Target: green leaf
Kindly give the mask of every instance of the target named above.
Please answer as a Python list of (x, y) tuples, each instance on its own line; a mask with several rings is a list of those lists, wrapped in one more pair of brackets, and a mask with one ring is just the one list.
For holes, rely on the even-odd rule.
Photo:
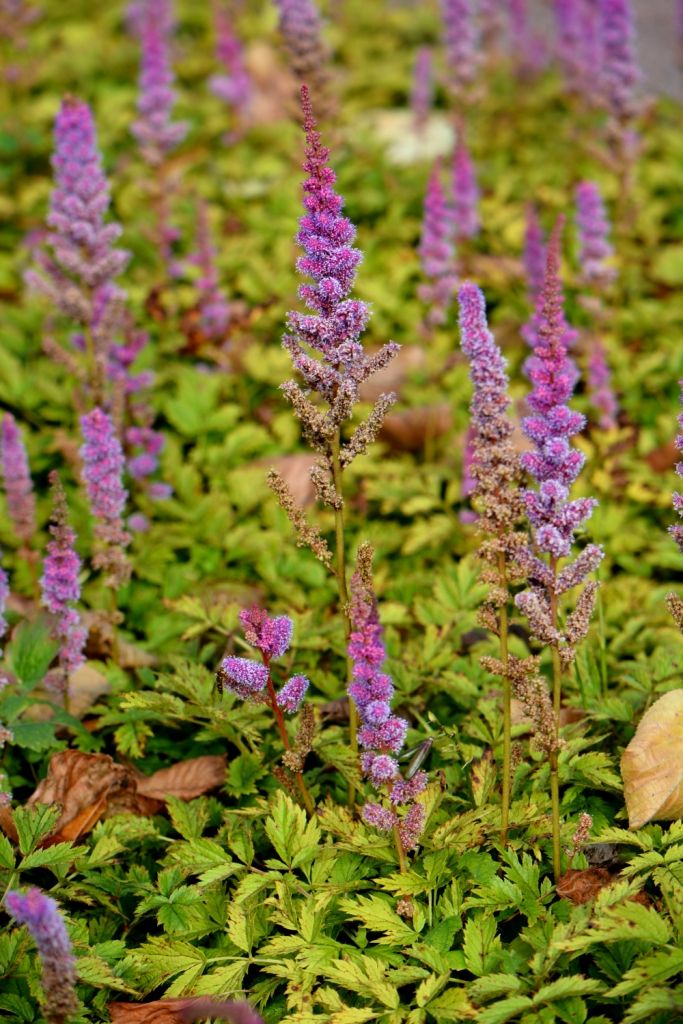
[(321, 831), (315, 819), (307, 821), (305, 811), (282, 791), (278, 790), (271, 802), (271, 816), (266, 820), (265, 829), (267, 835), (283, 863), (292, 869), (310, 862), (315, 856), (321, 835)]
[(259, 758), (252, 754), (246, 753), (240, 755), (232, 760), (229, 765), (227, 788), (237, 796), (246, 795), (257, 792), (256, 782), (266, 773)]
[(23, 858), (19, 865), (19, 870), (23, 872), (38, 867), (65, 867), (72, 863), (78, 854), (71, 842), (61, 842), (54, 845), (40, 849), (36, 849)]
[(389, 1009), (397, 1009), (399, 1005), (399, 995), (396, 987), (387, 980), (385, 967), (377, 960), (364, 956), (351, 960), (346, 960), (330, 964), (322, 968), (323, 975), (341, 988), (350, 990), (361, 996), (374, 999)]
[(34, 686), (44, 678), (58, 650), (58, 645), (51, 639), (48, 627), (43, 619), (36, 619), (32, 621), (26, 620), (21, 623), (15, 632), (8, 650), (8, 656), (11, 669), (23, 685), (29, 688)]
[(54, 827), (61, 814), (61, 809), (57, 806), (39, 804), (32, 808), (16, 808), (13, 813), (14, 824), (17, 831), (20, 852), (25, 856), (33, 850), (42, 838), (46, 836)]
[(50, 749), (58, 745), (55, 735), (55, 725), (51, 722), (40, 722), (20, 721), (12, 724), (13, 744), (18, 747), (40, 752)]
[(522, 1011), (531, 1007), (533, 1003), (529, 997), (522, 995), (513, 995), (482, 1010), (477, 1016), (477, 1024), (502, 1024), (516, 1017)]
[(250, 965), (249, 959), (240, 957), (228, 965), (222, 966), (202, 976), (193, 990), (194, 995), (222, 995), (229, 994), (231, 998), (241, 992), (244, 977)]
[(14, 869), (15, 859), (14, 850), (11, 843), (5, 835), (0, 832), (0, 867), (10, 870)]
[(480, 977), (495, 970), (501, 960), (501, 939), (496, 933), (496, 921), (491, 915), (481, 914), (467, 921), (464, 931), (463, 946), (463, 952), (467, 969), (476, 976)]
[(429, 1012), (437, 1021), (460, 1022), (473, 1020), (477, 1017), (477, 1013), (469, 1002), (466, 989), (461, 987), (448, 989), (429, 1004)]
[(393, 908), (390, 901), (378, 896), (364, 897), (360, 896), (355, 898), (344, 898), (339, 901), (339, 908), (353, 918), (360, 920), (369, 930), (380, 932), (382, 937), (378, 939), (379, 944), (411, 945), (416, 937), (416, 932), (396, 912)]

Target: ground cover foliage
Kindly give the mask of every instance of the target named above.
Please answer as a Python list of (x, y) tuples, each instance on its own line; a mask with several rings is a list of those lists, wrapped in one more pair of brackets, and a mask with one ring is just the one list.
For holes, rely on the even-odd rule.
[[(683, 570), (683, 557), (666, 530), (671, 521), (683, 319), (683, 145), (679, 105), (654, 99), (639, 116), (640, 147), (626, 224), (617, 240), (617, 280), (601, 327), (620, 407), (618, 426), (600, 428), (581, 381), (572, 404), (589, 418), (576, 443), (587, 457), (575, 491), (600, 499), (585, 534), (604, 548), (597, 613), (565, 682), (560, 753), (562, 878), (552, 879), (549, 760), (534, 744), (527, 719), (517, 716), (508, 842), (501, 844), (500, 774), (503, 739), (500, 684), (479, 662), (498, 647), (476, 617), (486, 593), (462, 482), (470, 387), (453, 304), (444, 323), (425, 331), (419, 255), (423, 198), (433, 159), (451, 148), (448, 92), (439, 84), (425, 134), (416, 134), (408, 107), (415, 50), (441, 40), (436, 4), (330, 3), (325, 29), (336, 110), (320, 124), (363, 258), (353, 295), (373, 305), (364, 345), (402, 344), (386, 385), (400, 395), (381, 436), (346, 472), (346, 546), (351, 557), (362, 539), (375, 547), (375, 581), (397, 711), (410, 722), (408, 747), (430, 738), (424, 833), (401, 872), (392, 837), (369, 826), (348, 803), (349, 786), (366, 790), (349, 740), (344, 632), (334, 577), (296, 539), (265, 478), (273, 465), (289, 479), (327, 538), (334, 533), (333, 510), (313, 507), (309, 453), (280, 387), (292, 369), (281, 342), (287, 311), (300, 308), (294, 238), (301, 212), (303, 138), (274, 8), (249, 0), (235, 18), (259, 99), (259, 115), (242, 130), (206, 81), (216, 71), (210, 6), (177, 0), (174, 52), (178, 117), (188, 132), (168, 159), (175, 268), (172, 286), (152, 228), (149, 176), (129, 129), (136, 116), (138, 45), (126, 28), (124, 6), (69, 2), (45, 5), (12, 57), (18, 71), (3, 83), (0, 290), (3, 301), (0, 398), (22, 427), (37, 498), (36, 552), (44, 552), (51, 506), (48, 475), (59, 469), (83, 561), (81, 610), (88, 626), (87, 665), (74, 676), (66, 705), (42, 685), (58, 652), (35, 588), (35, 565), (2, 509), (0, 543), (11, 585), (0, 719), (13, 735), (1, 753), (12, 805), (1, 812), (1, 892), (36, 885), (59, 901), (77, 957), (79, 1022), (142, 1020), (110, 1005), (191, 996), (247, 998), (269, 1023), (478, 1021), (482, 1024), (680, 1020), (683, 1016), (683, 830), (679, 821), (628, 829), (619, 759), (647, 708), (678, 684), (683, 640), (664, 603)], [(112, 620), (110, 591), (88, 561), (93, 529), (79, 475), (79, 390), (68, 370), (44, 351), (46, 335), (64, 344), (74, 327), (23, 283), (49, 207), (53, 118), (67, 93), (90, 103), (129, 266), (120, 277), (136, 327), (150, 333), (135, 368), (155, 372), (146, 394), (164, 441), (157, 478), (173, 488), (163, 501), (130, 478), (127, 512), (148, 518), (128, 549), (133, 573), (114, 593), (120, 621)], [(463, 250), (468, 276), (485, 290), (490, 325), (508, 361), (515, 417), (528, 390), (520, 330), (530, 314), (521, 260), (527, 202), (535, 201), (545, 228), (566, 213), (564, 275), (569, 323), (590, 329), (571, 223), (576, 182), (597, 181), (613, 214), (620, 207), (620, 178), (598, 158), (604, 114), (584, 108), (553, 67), (525, 78), (505, 50), (490, 53), (478, 95), (466, 110), (467, 136), (481, 188), (481, 235)], [(317, 810), (309, 816), (281, 765), (282, 745), (269, 708), (217, 687), (215, 673), (222, 656), (247, 653), (238, 612), (256, 605), (294, 620), (292, 645), (274, 669), (278, 685), (294, 672), (308, 676), (315, 723), (303, 775)], [(4, 914), (0, 939), (0, 1016), (7, 1021), (43, 1021), (40, 969), (29, 934)], [(194, 253), (200, 199), (210, 223), (231, 320), (218, 340), (202, 329)], [(522, 627), (510, 637), (519, 658), (538, 649)], [(584, 847), (568, 854), (582, 814), (593, 819)]]

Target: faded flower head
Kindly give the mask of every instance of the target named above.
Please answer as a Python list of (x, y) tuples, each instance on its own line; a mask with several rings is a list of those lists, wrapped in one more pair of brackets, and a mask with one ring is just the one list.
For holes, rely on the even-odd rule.
[(279, 15), (279, 28), (292, 71), (298, 80), (310, 86), (321, 103), (327, 108), (326, 94), (328, 89), (330, 52), (323, 39), (320, 15), (314, 0), (275, 0)]
[(76, 977), (75, 964), (72, 948), (58, 904), (50, 897), (37, 888), (30, 888), (24, 893), (9, 891), (5, 897), (5, 908), (18, 923), (26, 926), (37, 947), (42, 967), (42, 982), (45, 998), (43, 1009), (48, 1024), (62, 1024), (78, 1010), (78, 1001), (75, 992)]
[(599, 287), (604, 287), (614, 279), (615, 271), (610, 262), (613, 256), (613, 248), (609, 241), (609, 224), (604, 203), (598, 187), (594, 182), (584, 181), (576, 187), (576, 221), (579, 245), (579, 261), (582, 275), (585, 281), (593, 283)]
[(635, 90), (642, 77), (637, 61), (635, 47), (635, 26), (630, 0), (599, 0), (599, 34), (602, 62), (600, 66), (602, 92), (604, 101), (612, 116), (618, 121), (630, 118), (637, 112), (638, 107), (635, 95)]
[(478, 64), (478, 52), (472, 0), (441, 0), (441, 13), (443, 29), (443, 38), (448, 70), (448, 85), (457, 99), (470, 87), (476, 75)]

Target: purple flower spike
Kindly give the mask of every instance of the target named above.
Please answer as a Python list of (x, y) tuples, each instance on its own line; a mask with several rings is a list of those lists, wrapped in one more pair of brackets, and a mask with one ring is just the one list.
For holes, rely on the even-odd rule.
[(227, 10), (215, 2), (213, 9), (216, 59), (223, 69), (222, 73), (212, 76), (209, 86), (214, 95), (227, 104), (235, 109), (240, 119), (244, 120), (250, 105), (252, 90), (251, 79), (245, 65), (242, 44), (233, 29), (230, 16)]
[(168, 154), (182, 141), (187, 131), (187, 124), (172, 121), (172, 110), (175, 98), (173, 87), (174, 78), (170, 56), (170, 44), (173, 22), (169, 0), (142, 0), (134, 27), (139, 36), (141, 48), (141, 65), (139, 79), (138, 118), (133, 124), (131, 130), (139, 145), (144, 160), (153, 167), (160, 166)]
[(536, 207), (530, 202), (526, 208), (526, 224), (523, 257), (529, 301), (535, 305), (542, 290), (545, 272), (546, 255), (545, 236), (539, 220)]
[(610, 113), (618, 122), (630, 118), (637, 112), (635, 90), (642, 77), (636, 58), (635, 47), (635, 29), (632, 9), (629, 0), (599, 0), (600, 18), (599, 22), (600, 44), (602, 54), (601, 75), (601, 84), (604, 100)]
[(245, 637), (250, 644), (260, 650), (269, 659), (281, 657), (289, 648), (291, 642), (293, 630), (293, 622), (288, 616), (281, 616), (270, 618), (265, 611), (257, 607), (240, 612), (240, 621), (245, 632)]
[(314, 0), (275, 0), (279, 13), (279, 28), (292, 71), (299, 81), (310, 86), (320, 105), (327, 106), (325, 99), (328, 85), (328, 76), (329, 51), (323, 39), (320, 15)]
[(441, 13), (443, 28), (443, 39), (446, 55), (448, 83), (454, 95), (459, 98), (471, 85), (476, 75), (478, 62), (477, 55), (477, 45), (474, 19), (471, 0), (441, 0)]
[(106, 581), (109, 586), (119, 586), (128, 579), (130, 568), (123, 551), (131, 539), (123, 527), (122, 517), (127, 497), (127, 493), (121, 481), (125, 460), (111, 418), (99, 408), (95, 409), (81, 418), (81, 428), (84, 439), (80, 452), (83, 463), (83, 476), (92, 514), (95, 520), (95, 535), (101, 546), (93, 560), (94, 565), (109, 573)]
[(413, 84), (411, 96), (411, 105), (414, 121), (415, 131), (420, 132), (424, 131), (429, 115), (433, 98), (433, 57), (432, 50), (428, 47), (420, 47), (416, 55), (413, 76)]
[(45, 995), (44, 1015), (49, 1024), (62, 1024), (78, 1010), (78, 1001), (75, 992), (76, 977), (75, 964), (72, 948), (58, 904), (51, 898), (36, 888), (29, 888), (25, 894), (15, 891), (8, 892), (5, 897), (5, 907), (17, 922), (27, 927), (37, 947), (42, 967), (42, 984)]
[(619, 408), (615, 394), (612, 386), (611, 375), (604, 346), (598, 338), (591, 342), (591, 349), (587, 366), (587, 382), (589, 398), (592, 406), (599, 412), (598, 424), (603, 429), (608, 430), (616, 428)]
[(295, 675), (284, 684), (277, 695), (277, 704), (286, 711), (291, 714), (295, 713), (300, 709), (310, 684), (308, 678), (302, 675)]
[(269, 675), (267, 667), (245, 658), (229, 656), (223, 659), (219, 667), (218, 676), (220, 683), (236, 695), (244, 699), (251, 697), (260, 692), (267, 686)]
[[(683, 526), (676, 524), (670, 527), (669, 531), (683, 553)], [(683, 517), (683, 494), (676, 492), (673, 495), (673, 506), (678, 515)], [(681, 431), (676, 438), (675, 444), (678, 451), (683, 453), (683, 413), (681, 413), (678, 418), (679, 427)], [(676, 471), (679, 477), (683, 477), (683, 461), (676, 463)], [(683, 403), (683, 379), (679, 383), (681, 390), (681, 403)]]
[(35, 533), (35, 498), (25, 449), (20, 432), (12, 415), (7, 413), (2, 420), (1, 447), (1, 464), (5, 487), (8, 512), (16, 534), (25, 546), (29, 545)]
[(231, 316), (230, 305), (221, 289), (219, 272), (216, 263), (216, 250), (212, 243), (207, 206), (202, 200), (197, 205), (196, 236), (196, 248), (190, 260), (200, 271), (201, 275), (195, 284), (199, 293), (198, 305), (203, 333), (211, 340), (220, 341), (224, 340)]
[(554, 0), (554, 5), (556, 32), (556, 51), (569, 87), (574, 90), (579, 86), (580, 78), (581, 54), (581, 28), (580, 9), (583, 5), (583, 0)]
[(590, 515), (596, 503), (594, 499), (568, 500), (569, 489), (581, 470), (584, 460), (582, 453), (570, 447), (569, 438), (583, 430), (585, 418), (568, 407), (577, 377), (577, 371), (567, 352), (567, 331), (563, 308), (563, 293), (559, 274), (561, 233), (564, 221), (560, 217), (549, 241), (545, 279), (541, 300), (534, 353), (527, 361), (525, 369), (533, 385), (528, 401), (532, 414), (523, 420), (523, 430), (535, 445), (535, 451), (523, 453), (520, 464), (537, 480), (539, 491), (524, 491), (527, 514), (535, 532), (535, 542), (539, 551), (548, 553), (553, 559), (569, 556), (575, 531)]
[(418, 296), (430, 306), (426, 318), (427, 325), (433, 327), (444, 323), (451, 300), (457, 284), (457, 277), (454, 271), (454, 248), (452, 240), (452, 220), (440, 180), (440, 164), (437, 160), (430, 176), (425, 197), (423, 226), (419, 249), (423, 272), (428, 283), (418, 286)]
[(128, 262), (129, 254), (113, 246), (122, 231), (118, 224), (103, 222), (109, 203), (109, 187), (103, 172), (101, 156), (97, 147), (94, 122), (88, 104), (69, 97), (62, 103), (55, 122), (55, 151), (52, 159), (56, 186), (52, 192), (48, 224), (52, 231), (47, 238), (54, 257), (39, 252), (37, 260), (42, 273), (31, 271), (26, 275), (28, 282), (46, 294), (60, 311), (84, 327), (95, 351), (89, 354), (104, 368), (112, 338), (122, 320), (125, 295), (113, 282)]
[(480, 223), (478, 209), (479, 197), (474, 164), (472, 160), (462, 131), (459, 131), (455, 152), (452, 193), (453, 197), (456, 241), (471, 239), (479, 235)]
[[(396, 756), (404, 745), (408, 724), (405, 720), (392, 714), (389, 704), (393, 691), (391, 680), (382, 670), (385, 654), (382, 629), (377, 612), (377, 603), (372, 587), (372, 549), (367, 545), (361, 545), (358, 554), (358, 566), (351, 579), (350, 623), (352, 628), (347, 649), (353, 665), (353, 680), (348, 690), (358, 710), (361, 726), (358, 732), (358, 741), (362, 749), (361, 766), (363, 772), (377, 790), (385, 792), (387, 800), (392, 803), (392, 795), (402, 781)], [(391, 830), (410, 815), (414, 802), (402, 819), (391, 809), (373, 801), (365, 805), (363, 816), (367, 822), (384, 831)], [(403, 849), (411, 849), (417, 844), (417, 833), (414, 841)], [(423, 788), (416, 785), (412, 801)], [(405, 802), (397, 799), (393, 803), (409, 803), (411, 798), (406, 795)]]
[(594, 283), (599, 286), (606, 286), (614, 279), (615, 271), (609, 262), (613, 256), (613, 249), (609, 241), (609, 224), (603, 200), (597, 185), (589, 181), (583, 181), (576, 188), (576, 219), (579, 243), (579, 260), (582, 275), (585, 281)]
[(67, 675), (84, 663), (83, 649), (86, 641), (86, 630), (80, 625), (80, 616), (69, 604), (79, 601), (81, 591), (79, 577), (81, 563), (75, 548), (76, 535), (67, 522), (68, 512), (65, 495), (57, 474), (53, 472), (50, 476), (53, 493), (53, 507), (50, 531), (52, 538), (48, 543), (41, 580), (42, 602), (49, 612), (57, 618), (53, 634), (60, 644), (59, 660), (62, 671), (61, 687), (65, 689)]
[[(8, 599), (10, 594), (9, 581), (7, 573), (0, 564), (0, 639), (4, 636), (8, 628), (8, 623), (4, 616)], [(0, 691), (2, 688), (2, 683), (0, 680)], [(3, 653), (0, 647), (0, 655)]]

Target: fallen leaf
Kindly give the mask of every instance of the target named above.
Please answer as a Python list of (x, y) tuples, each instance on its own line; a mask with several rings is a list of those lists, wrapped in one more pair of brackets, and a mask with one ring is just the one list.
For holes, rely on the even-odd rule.
[(232, 1024), (263, 1024), (262, 1017), (245, 1001), (219, 1001), (206, 997), (188, 997), (175, 999), (163, 999), (141, 1004), (114, 1002), (108, 1005), (112, 1024), (186, 1024), (204, 1018), (216, 1018), (228, 1021)]
[(435, 406), (425, 406), (408, 409), (400, 412), (390, 413), (385, 417), (380, 433), (381, 439), (396, 451), (413, 452), (422, 449), (429, 440), (440, 437), (449, 432), (452, 426), (452, 415), (449, 403)]
[(223, 756), (206, 755), (180, 762), (167, 768), (162, 769), (147, 777), (140, 776), (137, 780), (137, 793), (142, 796), (162, 801), (171, 796), (184, 800), (191, 800), (219, 786), (225, 781), (226, 771), (226, 760)]
[(375, 373), (360, 386), (360, 398), (366, 402), (375, 402), (383, 393), (394, 392), (400, 394), (402, 388), (409, 376), (415, 371), (424, 368), (426, 361), (425, 350), (421, 346), (413, 345), (403, 345), (393, 359), (384, 367)]
[(632, 739), (622, 755), (621, 768), (630, 828), (637, 829), (651, 820), (673, 820), (683, 816), (683, 689), (679, 688), (664, 694), (645, 712)]
[(657, 448), (652, 450), (645, 456), (645, 460), (650, 468), (656, 473), (665, 473), (672, 469), (680, 459), (680, 454), (676, 446), (674, 441), (668, 441), (667, 443)]
[(593, 867), (585, 869), (570, 869), (565, 872), (558, 881), (556, 888), (558, 895), (568, 899), (575, 904), (583, 904), (594, 898), (603, 888), (612, 882), (613, 876), (606, 868)]

